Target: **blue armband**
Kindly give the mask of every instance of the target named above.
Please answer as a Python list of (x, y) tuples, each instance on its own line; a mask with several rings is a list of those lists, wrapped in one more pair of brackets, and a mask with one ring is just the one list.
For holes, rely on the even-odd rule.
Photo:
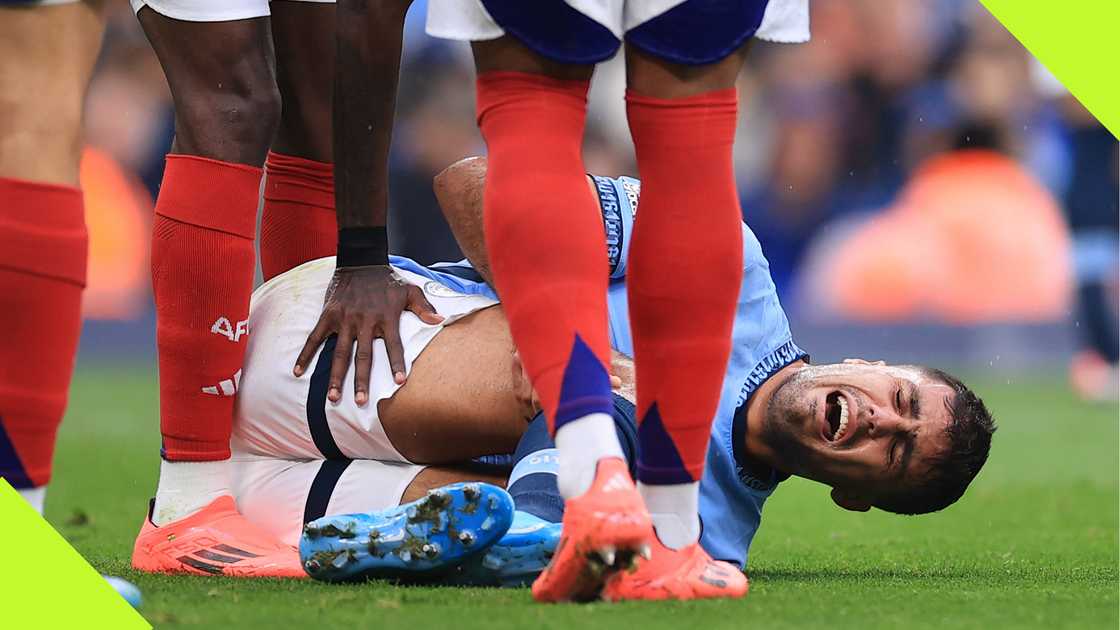
[(619, 279), (625, 276), (628, 253), (640, 189), (640, 181), (625, 176), (615, 179), (592, 175), (596, 190), (604, 223), (611, 279)]

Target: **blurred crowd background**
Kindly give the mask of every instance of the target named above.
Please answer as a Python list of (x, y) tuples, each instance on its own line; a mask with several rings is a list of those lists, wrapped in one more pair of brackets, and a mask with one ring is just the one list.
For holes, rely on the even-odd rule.
[[(744, 218), (761, 241), (798, 339), (820, 360), (859, 356), (990, 369), (1010, 375), (1029, 370), (1069, 371), (1072, 386), (1087, 397), (1115, 399), (1117, 386), (1118, 143), (976, 0), (847, 0), (812, 2), (812, 42), (804, 45), (753, 44), (741, 82), (741, 108), (736, 165)], [(162, 72), (126, 1), (111, 3), (105, 46), (91, 87), (86, 118), (89, 151), (82, 169), (93, 245), (83, 356), (113, 354), (127, 358), (155, 352), (147, 268), (148, 222), (173, 130), (171, 101)], [(431, 177), (457, 159), (486, 152), (473, 120), (474, 76), (467, 45), (429, 38), (423, 31), (426, 0), (416, 0), (407, 25), (391, 165), (391, 237), (393, 251), (427, 263), (461, 257), (431, 193)], [(586, 166), (598, 175), (637, 175), (622, 101), (623, 69), (619, 58), (599, 68), (594, 81), (585, 148)]]

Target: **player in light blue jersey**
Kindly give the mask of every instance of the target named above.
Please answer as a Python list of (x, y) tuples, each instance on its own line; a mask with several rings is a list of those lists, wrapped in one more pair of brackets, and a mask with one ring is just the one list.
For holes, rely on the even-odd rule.
[[(510, 532), (456, 579), (470, 583), (523, 582), (544, 566), (550, 545), (555, 545), (564, 506), (556, 485), (556, 453), (534, 393), (517, 365), (503, 310), (488, 282), (489, 266), (483, 243), (481, 195), (487, 162), (479, 157), (456, 163), (435, 179), (437, 198), (468, 261), (425, 266), (397, 256), (391, 262), (455, 323), (433, 327), (401, 317), (411, 364), (409, 381), (397, 389), (386, 379), (379, 404), (328, 403), (313, 374), (310, 386), (296, 389), (283, 369), (285, 353), (297, 351), (319, 311), (303, 303), (317, 297), (330, 277), (329, 260), (311, 262), (271, 281), (254, 294), (253, 337), (240, 390), (234, 449), (252, 456), (236, 498), (248, 517), (286, 539), (298, 539), (298, 527), (317, 518), (315, 549), (333, 548), (322, 532), (345, 531), (352, 519), (332, 523), (332, 515), (404, 504), (371, 514), (363, 523), (394, 522), (430, 489), (462, 481), (505, 482), (517, 509)], [(701, 544), (711, 556), (744, 568), (764, 503), (780, 482), (793, 474), (829, 485), (836, 504), (851, 510), (881, 509), (910, 515), (938, 510), (958, 500), (986, 460), (995, 424), (980, 399), (955, 378), (931, 368), (852, 360), (836, 365), (810, 366), (807, 354), (794, 341), (757, 238), (742, 225), (744, 272), (733, 333), (733, 343), (700, 487)], [(609, 294), (611, 341), (616, 353), (611, 368), (620, 386), (614, 397), (613, 420), (630, 465), (636, 460), (637, 431), (633, 403), (634, 382), (625, 283), (629, 234), (640, 186), (636, 179), (588, 177), (602, 212), (611, 279)], [(510, 475), (463, 467), (473, 460), (513, 465)], [(666, 283), (689, 282), (666, 260), (664, 275)], [(375, 559), (362, 558), (354, 571), (378, 575)], [(470, 555), (448, 553), (447, 563)]]
[[(759, 526), (764, 502), (782, 481), (793, 474), (830, 485), (834, 502), (845, 509), (865, 511), (873, 507), (907, 515), (940, 510), (958, 500), (986, 460), (995, 426), (981, 400), (958, 380), (939, 370), (917, 366), (895, 366), (853, 359), (836, 365), (810, 366), (808, 354), (795, 343), (757, 237), (743, 224), (744, 272), (733, 333), (733, 350), (724, 379), (722, 397), (712, 428), (701, 492), (702, 545), (711, 556), (745, 568), (751, 541)], [(609, 297), (611, 340), (617, 356), (612, 368), (624, 386), (615, 396), (614, 418), (620, 442), (632, 467), (636, 459), (637, 435), (634, 414), (631, 365), (625, 358), (632, 350), (625, 286), (628, 241), (641, 184), (635, 179), (588, 176), (601, 208), (610, 263)], [(483, 243), (480, 199), (486, 164), (483, 158), (470, 158), (450, 167), (436, 179), (436, 195), (468, 260), (425, 267), (405, 258), (393, 258), (394, 266), (426, 278), (455, 293), (498, 299), (488, 283), (489, 267)], [(556, 485), (557, 454), (542, 413), (538, 413), (525, 427), (512, 429), (520, 434), (507, 487), (515, 502), (522, 531), (534, 523), (559, 523), (564, 504)], [(665, 261), (666, 283), (689, 282), (673, 273), (672, 261)], [(485, 572), (476, 567), (460, 580), (487, 582)], [(523, 562), (518, 570), (531, 573), (544, 565)], [(423, 435), (422, 423), (410, 426), (410, 433)], [(493, 440), (490, 427), (479, 442)], [(440, 458), (426, 454), (428, 464)]]
[[(897, 513), (915, 514), (940, 510), (957, 500), (985, 462), (994, 425), (982, 401), (955, 378), (939, 370), (914, 366), (891, 366), (859, 360), (828, 366), (809, 366), (807, 353), (795, 343), (759, 242), (746, 224), (742, 225), (744, 272), (733, 333), (733, 349), (724, 380), (722, 397), (713, 425), (701, 491), (702, 544), (712, 556), (745, 567), (749, 545), (760, 523), (763, 503), (783, 479), (795, 474), (831, 485), (834, 502), (847, 509), (866, 510), (873, 506)], [(629, 178), (590, 177), (602, 209), (611, 268), (609, 299), (612, 347), (625, 355), (631, 352), (625, 281), (628, 239), (640, 189), (639, 181)], [(464, 252), (481, 267), (486, 264), (482, 248), (475, 249), (474, 221), (454, 213), (470, 215), (473, 209), (456, 203), (452, 191), (470, 187), (485, 167), (482, 158), (455, 164), (437, 179), (437, 190)], [(547, 488), (549, 467), (519, 463), (508, 485), (516, 500), (520, 485), (528, 485), (538, 497), (543, 483)], [(525, 460), (534, 447), (551, 448), (541, 419), (536, 420), (523, 437), (518, 460)], [(620, 438), (632, 456), (635, 441), (626, 428), (619, 428)], [(671, 261), (666, 262), (666, 283), (689, 281), (673, 275)], [(544, 507), (541, 514), (554, 521), (557, 513)], [(490, 290), (474, 283), (464, 290)], [(459, 273), (462, 262), (447, 269)], [(633, 423), (633, 418), (622, 418), (620, 424)]]

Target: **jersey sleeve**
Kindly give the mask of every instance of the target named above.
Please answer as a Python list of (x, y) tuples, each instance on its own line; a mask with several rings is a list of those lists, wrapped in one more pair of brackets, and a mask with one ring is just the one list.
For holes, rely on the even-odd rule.
[[(606, 234), (606, 245), (610, 266), (610, 279), (616, 281), (624, 278), (627, 266), (628, 252), (640, 189), (640, 181), (629, 177), (610, 178), (592, 175), (598, 197)], [(497, 299), (494, 291), (466, 259), (456, 262), (441, 262), (425, 267), (406, 257), (391, 256), (390, 261), (393, 266), (427, 277), (461, 293), (483, 295)]]
[(592, 175), (603, 219), (606, 235), (606, 243), (611, 279), (622, 279), (625, 275), (631, 238), (640, 190), (640, 181), (629, 177), (610, 178)]

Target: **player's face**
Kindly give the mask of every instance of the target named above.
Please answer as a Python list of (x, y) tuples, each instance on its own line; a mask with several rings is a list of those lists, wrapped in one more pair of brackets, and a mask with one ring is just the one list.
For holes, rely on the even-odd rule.
[(827, 484), (839, 491), (874, 502), (875, 496), (915, 484), (927, 472), (932, 462), (950, 446), (946, 430), (951, 419), (947, 404), (955, 394), (952, 388), (913, 366), (891, 366), (853, 361), (840, 364), (807, 367), (797, 372), (776, 390), (768, 406), (762, 436), (784, 462), (786, 471)]

